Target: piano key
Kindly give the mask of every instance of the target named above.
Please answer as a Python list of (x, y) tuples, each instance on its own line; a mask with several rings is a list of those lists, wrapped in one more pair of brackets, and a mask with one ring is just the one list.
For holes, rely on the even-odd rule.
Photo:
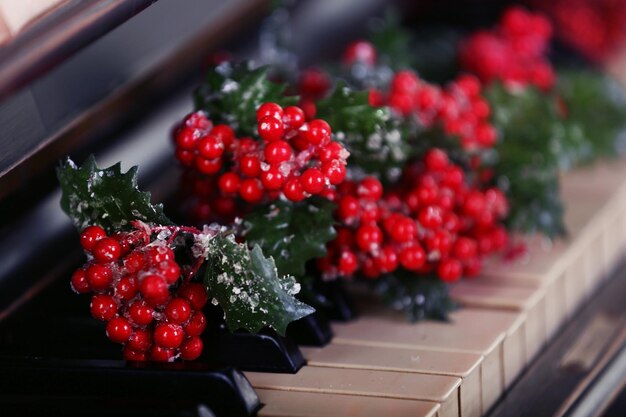
[(464, 379), (459, 387), (460, 413), (462, 417), (479, 417), (482, 413), (480, 371), (483, 357), (477, 354), (454, 352), (440, 352), (432, 350), (382, 347), (358, 345), (331, 344), (323, 348), (301, 348), (308, 366), (378, 370), (455, 376)]
[(545, 300), (546, 289), (514, 286), (503, 284), (497, 285), (491, 282), (486, 282), (481, 278), (461, 281), (453, 286), (450, 293), (453, 298), (463, 306), (492, 309), (500, 309), (525, 312), (526, 318), (523, 327), (524, 340), (527, 362), (539, 350), (547, 338)]
[(450, 376), (383, 371), (376, 371), (357, 369), (342, 369), (305, 366), (297, 374), (280, 374), (248, 372), (244, 374), (255, 388), (266, 389), (352, 395), (425, 401), (440, 403), (439, 417), (459, 417), (458, 388), (461, 383), (460, 378)]
[(258, 413), (258, 417), (379, 417), (385, 415), (396, 417), (436, 417), (440, 408), (438, 403), (421, 401), (386, 398), (378, 398), (361, 396), (275, 390), (255, 389), (264, 405)]
[(494, 311), (465, 308), (450, 315), (450, 323), (428, 321), (417, 323), (408, 323), (402, 315), (389, 313), (369, 317), (365, 311), (360, 319), (351, 323), (336, 323), (334, 327), (335, 333), (334, 343), (387, 347), (420, 348), (448, 352), (463, 352), (483, 355), (484, 359), (481, 366), (483, 411), (487, 410), (504, 391), (504, 361), (518, 363), (521, 359), (514, 356), (523, 353), (523, 348), (517, 348), (514, 343), (522, 343), (519, 339), (513, 340), (505, 351), (503, 342), (509, 331), (517, 329), (519, 313), (504, 311)]

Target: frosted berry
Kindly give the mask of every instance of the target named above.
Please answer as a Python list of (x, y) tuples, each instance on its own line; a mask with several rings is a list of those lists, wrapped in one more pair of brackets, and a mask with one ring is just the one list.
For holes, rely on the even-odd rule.
[(117, 313), (117, 303), (113, 297), (109, 295), (103, 294), (95, 294), (92, 298), (90, 306), (90, 311), (92, 316), (98, 320), (104, 321), (108, 321), (112, 319)]
[(180, 348), (181, 356), (182, 360), (194, 360), (198, 358), (201, 354), (203, 350), (203, 342), (199, 337), (195, 336), (187, 339), (183, 342)]
[(106, 237), (107, 235), (103, 228), (96, 226), (89, 226), (83, 230), (80, 236), (80, 241), (81, 245), (85, 251), (91, 251), (96, 243), (100, 240)]
[(174, 324), (167, 324), (163, 323), (156, 326), (154, 332), (154, 343), (158, 346), (164, 348), (168, 348), (173, 349), (178, 347), (182, 343), (184, 335), (183, 329), (180, 325)]

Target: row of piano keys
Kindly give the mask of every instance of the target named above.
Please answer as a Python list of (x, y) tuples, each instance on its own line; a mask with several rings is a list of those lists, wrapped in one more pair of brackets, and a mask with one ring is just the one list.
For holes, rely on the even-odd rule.
[(626, 245), (626, 161), (613, 161), (577, 170), (563, 176), (562, 194), (566, 203), (566, 222), (569, 233), (567, 238), (551, 244), (544, 239), (529, 240), (527, 256), (512, 262), (494, 260), (487, 265), (481, 278), (461, 281), (451, 289), (452, 296), (465, 307), (451, 314), (451, 323), (427, 321), (416, 324), (408, 323), (402, 315), (372, 304), (361, 309), (359, 318), (353, 322), (332, 324), (335, 336), (330, 344), (322, 348), (301, 348), (308, 364), (296, 374), (246, 373), (264, 405), (258, 415), (267, 417), (394, 416), (478, 417), (486, 413), (583, 300), (592, 294), (620, 259)]

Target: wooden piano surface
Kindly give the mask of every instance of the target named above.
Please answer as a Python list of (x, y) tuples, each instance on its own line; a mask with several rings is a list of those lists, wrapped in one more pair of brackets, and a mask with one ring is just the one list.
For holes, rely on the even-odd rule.
[(570, 233), (567, 239), (551, 244), (539, 238), (529, 242), (528, 255), (512, 262), (495, 260), (486, 266), (482, 277), (460, 282), (452, 288), (452, 296), (465, 307), (451, 315), (451, 324), (428, 321), (415, 324), (407, 323), (403, 316), (375, 305), (368, 305), (355, 322), (333, 324), (335, 336), (331, 344), (322, 348), (302, 348), (308, 364), (296, 374), (245, 373), (265, 405), (259, 412), (260, 416), (324, 417), (337, 416), (403, 416), (474, 417), (484, 415), (579, 305), (599, 286), (620, 258), (626, 245), (626, 161), (614, 161), (577, 170), (564, 176), (562, 191), (567, 207), (566, 221)]

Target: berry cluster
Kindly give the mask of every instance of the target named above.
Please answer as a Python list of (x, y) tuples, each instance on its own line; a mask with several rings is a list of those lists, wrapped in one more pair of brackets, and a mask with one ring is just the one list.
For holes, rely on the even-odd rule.
[(598, 62), (603, 62), (611, 58), (613, 54), (617, 53), (626, 40), (626, 2), (619, 0), (553, 0), (548, 2), (536, 0), (535, 5), (547, 13), (553, 19), (556, 35), (567, 44), (577, 49), (589, 59)]
[(176, 262), (173, 250), (162, 240), (150, 241), (151, 232), (141, 228), (130, 232), (108, 235), (100, 226), (88, 226), (80, 235), (81, 245), (90, 259), (85, 265), (74, 272), (71, 279), (71, 286), (76, 293), (93, 293), (90, 308), (93, 317), (106, 323), (106, 334), (111, 341), (124, 345), (124, 359), (132, 360), (172, 361), (179, 357), (184, 360), (194, 360), (202, 354), (203, 343), (200, 337), (206, 326), (206, 318), (201, 310), (207, 302), (208, 297), (204, 285), (181, 278), (181, 266)]
[(223, 125), (214, 126), (201, 111), (188, 115), (175, 136), (177, 158), (184, 165), (193, 169), (206, 177), (216, 177), (220, 195), (230, 198), (238, 197), (249, 204), (282, 197), (297, 203), (312, 195), (324, 195), (344, 180), (346, 173), (346, 160), (349, 154), (338, 142), (331, 141), (331, 127), (323, 120), (317, 119), (306, 122), (303, 110), (296, 106), (282, 107), (274, 103), (265, 103), (257, 109), (257, 128), (261, 141), (248, 137), (236, 138), (231, 129)]
[(336, 218), (339, 223), (337, 238), (329, 244), (327, 257), (320, 259), (318, 265), (326, 277), (353, 275), (358, 272), (368, 278), (376, 278), (383, 274), (390, 273), (401, 267), (420, 274), (434, 273), (446, 282), (457, 281), (462, 275), (474, 277), (480, 270), (482, 257), (486, 255), (503, 249), (507, 242), (507, 232), (498, 224), (507, 212), (507, 202), (503, 193), (496, 189), (481, 190), (467, 185), (464, 171), (449, 160), (445, 152), (432, 148), (425, 156), (423, 161), (406, 168), (402, 182), (390, 190), (384, 190), (382, 184), (374, 177), (366, 177), (358, 183), (347, 181), (338, 188)]
[(552, 27), (550, 23), (543, 15), (530, 12), (520, 7), (515, 6), (506, 10), (495, 29), (478, 31), (462, 43), (459, 50), (459, 57), (461, 65), (464, 69), (473, 73), (486, 83), (495, 80), (501, 80), (510, 86), (524, 86), (529, 84), (535, 85), (541, 89), (548, 90), (552, 87), (555, 81), (554, 70), (545, 55), (552, 33)]
[(409, 70), (402, 70), (395, 74), (390, 82), (389, 92), (385, 95), (375, 89), (370, 92), (370, 104), (376, 106), (387, 105), (404, 117), (415, 116), (420, 124), (428, 128), (436, 125), (441, 126), (446, 134), (460, 137), (461, 146), (468, 151), (483, 148), (489, 148), (493, 146), (497, 138), (496, 130), (489, 121), (491, 111), (489, 103), (481, 96), (481, 83), (476, 77), (466, 74), (460, 76), (443, 88), (420, 79), (415, 73)]

